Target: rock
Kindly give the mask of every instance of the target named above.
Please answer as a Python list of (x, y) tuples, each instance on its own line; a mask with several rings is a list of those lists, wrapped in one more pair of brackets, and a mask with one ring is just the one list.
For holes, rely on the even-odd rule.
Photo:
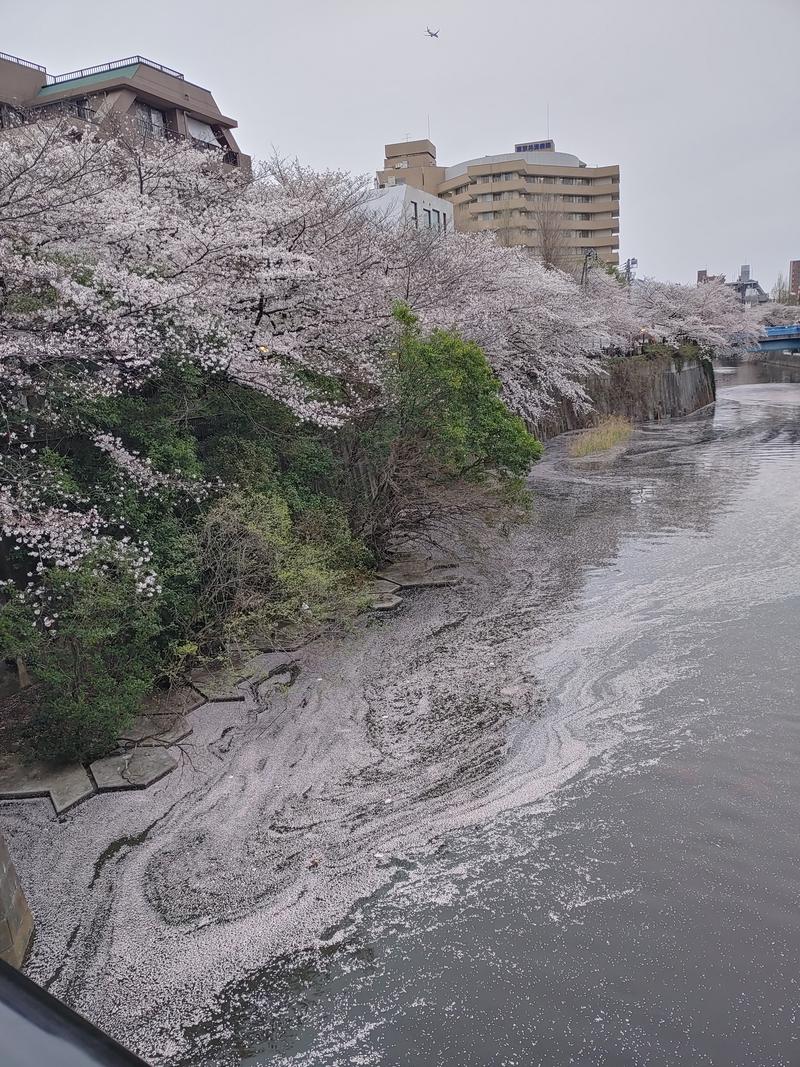
[(372, 610), (379, 611), (385, 611), (392, 610), (400, 606), (403, 601), (402, 597), (389, 593), (385, 593), (373, 598), (370, 605)]
[(394, 593), (400, 586), (395, 582), (384, 579), (378, 579), (371, 584), (371, 591), (377, 595), (387, 593)]
[(192, 687), (208, 702), (220, 702), (241, 701), (245, 700), (245, 694), (238, 688), (247, 676), (247, 672), (233, 669), (213, 670), (205, 668), (200, 668), (190, 673), (189, 681)]
[(73, 765), (62, 770), (55, 781), (51, 781), (49, 789), (50, 797), (57, 814), (62, 814), (76, 805), (94, 794), (95, 790), (90, 777), (82, 765)]
[[(139, 716), (127, 730), (118, 739), (118, 743), (123, 747), (135, 744), (145, 747), (150, 747), (154, 746), (167, 747), (182, 740), (191, 734), (192, 728), (183, 716), (172, 717), (171, 721), (143, 716)], [(198, 701), (198, 706), (202, 705), (202, 701)]]
[(99, 790), (104, 791), (147, 787), (163, 777), (177, 766), (177, 761), (162, 748), (140, 747), (131, 751), (98, 759), (91, 764), (89, 768)]
[(26, 799), (36, 797), (49, 797), (57, 814), (61, 815), (96, 792), (95, 786), (85, 769), (79, 764), (56, 767), (41, 762), (23, 763), (12, 756), (4, 756), (0, 761), (0, 799)]
[(403, 588), (417, 588), (453, 586), (459, 583), (460, 579), (457, 575), (438, 573), (408, 566), (399, 565), (378, 573), (380, 578)]

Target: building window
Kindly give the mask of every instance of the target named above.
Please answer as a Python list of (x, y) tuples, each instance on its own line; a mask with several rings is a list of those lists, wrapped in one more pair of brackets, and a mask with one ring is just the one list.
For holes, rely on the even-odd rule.
[(431, 227), (431, 210), (427, 208), (423, 208), (423, 217), (425, 228), (430, 229)]
[(439, 210), (433, 209), (432, 213), (434, 225), (436, 230), (438, 231), (441, 229), (440, 214)]
[(136, 101), (137, 122), (141, 133), (145, 136), (150, 136), (156, 138), (165, 138), (167, 134), (167, 126), (165, 113), (141, 101)]
[(446, 235), (448, 231), (448, 219), (446, 211), (442, 216), (443, 222), (443, 231)]
[(198, 120), (188, 115), (186, 116), (187, 132), (192, 139), (198, 146), (203, 147), (208, 146), (217, 148), (221, 146), (211, 126), (207, 123)]
[(411, 201), (410, 204), (411, 212), (411, 216), (415, 229), (418, 229), (418, 205), (416, 201)]

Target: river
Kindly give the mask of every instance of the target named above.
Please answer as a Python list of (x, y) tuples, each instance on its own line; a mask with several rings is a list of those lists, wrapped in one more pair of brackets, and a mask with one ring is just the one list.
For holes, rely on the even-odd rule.
[(718, 404), (688, 419), (642, 427), (623, 456), (575, 463), (555, 441), (534, 477), (534, 515), (505, 540), (491, 539), (460, 587), (419, 593), (397, 614), (311, 651), (272, 689), (257, 688), (245, 702), (209, 706), (197, 716), (192, 762), (147, 793), (94, 798), (59, 825), (42, 802), (3, 808), (15, 855), (40, 927), (28, 971), (158, 1063), (181, 1065), (524, 1067), (535, 1065), (800, 1064), (800, 654), (800, 371), (759, 364), (720, 368)]

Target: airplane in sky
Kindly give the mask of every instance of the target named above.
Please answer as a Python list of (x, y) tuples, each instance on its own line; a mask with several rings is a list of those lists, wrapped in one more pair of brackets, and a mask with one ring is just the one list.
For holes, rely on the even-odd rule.
[(439, 30), (433, 31), (428, 27), (426, 27), (426, 32), (429, 37), (439, 39)]

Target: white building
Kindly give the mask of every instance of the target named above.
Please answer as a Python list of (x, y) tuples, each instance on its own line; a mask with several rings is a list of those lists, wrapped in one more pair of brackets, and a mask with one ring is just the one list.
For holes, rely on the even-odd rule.
[(391, 224), (398, 226), (406, 222), (418, 229), (430, 229), (443, 233), (453, 232), (453, 207), (445, 200), (428, 192), (398, 182), (376, 190), (373, 196), (366, 204), (367, 209), (379, 215)]

